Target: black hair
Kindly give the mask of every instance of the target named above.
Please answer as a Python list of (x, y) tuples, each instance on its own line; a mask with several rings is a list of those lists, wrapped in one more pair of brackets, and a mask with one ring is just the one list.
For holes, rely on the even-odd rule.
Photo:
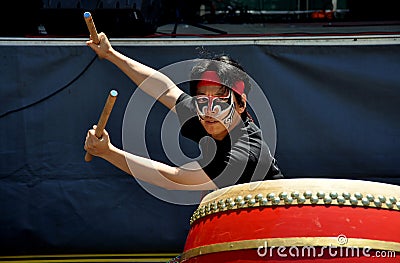
[[(201, 78), (202, 74), (206, 71), (215, 71), (219, 77), (222, 85), (230, 89), (238, 81), (243, 81), (245, 86), (244, 93), (247, 97), (251, 87), (249, 79), (242, 66), (235, 60), (226, 55), (219, 55), (209, 59), (201, 59), (193, 68), (191, 73), (190, 90), (190, 94), (194, 97), (197, 93), (197, 86)], [(244, 102), (240, 94), (233, 92), (233, 93), (240, 107), (244, 107)], [(252, 119), (248, 113), (246, 108), (245, 111), (240, 115), (244, 121), (248, 117)]]

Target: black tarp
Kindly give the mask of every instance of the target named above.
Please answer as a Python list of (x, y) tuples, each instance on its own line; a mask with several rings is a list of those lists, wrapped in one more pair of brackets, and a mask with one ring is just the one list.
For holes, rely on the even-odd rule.
[[(97, 157), (90, 163), (85, 163), (83, 145), (87, 129), (97, 122), (108, 93), (112, 89), (118, 90), (119, 94), (107, 126), (113, 143), (122, 148), (122, 126), (125, 108), (136, 86), (111, 63), (97, 59), (82, 39), (82, 45), (0, 45), (0, 77), (1, 81), (0, 126), (0, 253), (4, 255), (12, 254), (81, 253), (123, 253), (181, 251), (189, 228), (189, 219), (197, 205), (178, 205), (160, 200), (146, 191), (132, 178)], [(400, 184), (400, 74), (400, 45), (386, 44), (359, 44), (313, 45), (210, 45), (205, 48), (211, 53), (226, 53), (239, 60), (252, 78), (259, 84), (269, 101), (275, 118), (277, 139), (275, 156), (287, 178), (341, 178), (366, 180)], [(177, 46), (167, 45), (150, 45), (114, 46), (119, 50), (155, 68), (161, 68), (173, 63), (198, 57), (199, 51), (195, 45)], [(160, 127), (166, 110), (161, 106), (156, 106), (148, 121), (146, 132), (152, 136), (146, 141), (150, 156), (160, 161), (169, 163), (160, 144)]]

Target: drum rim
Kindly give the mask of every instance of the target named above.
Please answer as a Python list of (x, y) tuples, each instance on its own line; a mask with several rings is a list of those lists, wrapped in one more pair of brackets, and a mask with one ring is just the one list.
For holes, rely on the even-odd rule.
[[(317, 179), (309, 178), (299, 178), (297, 179), (283, 179), (267, 181), (253, 182), (219, 189), (205, 196), (193, 214), (190, 220), (191, 225), (197, 220), (211, 214), (220, 213), (231, 210), (259, 207), (289, 206), (310, 205), (318, 205), (357, 206), (366, 208), (387, 209), (396, 211), (400, 211), (400, 186), (377, 182), (346, 179), (339, 179), (321, 178)], [(283, 186), (287, 187), (288, 191), (284, 190)], [(334, 190), (339, 188), (344, 190)]]

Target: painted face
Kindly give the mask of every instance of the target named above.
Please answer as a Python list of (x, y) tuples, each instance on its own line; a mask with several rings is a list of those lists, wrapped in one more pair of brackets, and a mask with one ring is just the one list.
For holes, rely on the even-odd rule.
[[(201, 120), (205, 120), (205, 117), (210, 117), (215, 119), (223, 123), (227, 128), (232, 124), (235, 111), (235, 107), (233, 95), (233, 91), (239, 94), (243, 94), (245, 85), (243, 81), (239, 80), (230, 88), (228, 88), (229, 91), (227, 95), (223, 94), (219, 95), (218, 92), (214, 94), (210, 94), (210, 90), (206, 91), (201, 91), (196, 97), (196, 108), (198, 116)], [(197, 85), (198, 91), (203, 88), (207, 89), (218, 86), (223, 87), (221, 80), (216, 71), (206, 71), (202, 74), (201, 79)]]
[(234, 111), (234, 104), (232, 95), (233, 95), (231, 90), (230, 89), (227, 96), (200, 95), (196, 95), (196, 107), (199, 118), (203, 119), (207, 116), (214, 118), (222, 122), (227, 125), (231, 124)]

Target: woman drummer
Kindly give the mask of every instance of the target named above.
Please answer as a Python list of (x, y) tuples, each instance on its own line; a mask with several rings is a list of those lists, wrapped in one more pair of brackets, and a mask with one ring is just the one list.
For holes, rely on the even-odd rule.
[(95, 127), (87, 132), (84, 149), (89, 153), (102, 158), (136, 178), (167, 189), (204, 190), (211, 190), (231, 185), (269, 179), (283, 178), (276, 160), (271, 154), (267, 145), (263, 139), (261, 131), (252, 120), (246, 109), (246, 101), (250, 86), (248, 78), (238, 63), (226, 56), (218, 57), (214, 59), (202, 60), (192, 69), (192, 80), (190, 84), (190, 96), (178, 87), (165, 75), (122, 54), (114, 49), (104, 33), (99, 33), (100, 44), (96, 44), (91, 40), (87, 41), (87, 45), (95, 51), (99, 58), (106, 59), (115, 65), (127, 75), (136, 85), (170, 109), (176, 112), (181, 123), (181, 134), (199, 144), (201, 151), (201, 157), (197, 160), (182, 167), (175, 167), (153, 160), (135, 155), (119, 149), (112, 144), (107, 131), (103, 131), (103, 137), (99, 140), (95, 135)]

